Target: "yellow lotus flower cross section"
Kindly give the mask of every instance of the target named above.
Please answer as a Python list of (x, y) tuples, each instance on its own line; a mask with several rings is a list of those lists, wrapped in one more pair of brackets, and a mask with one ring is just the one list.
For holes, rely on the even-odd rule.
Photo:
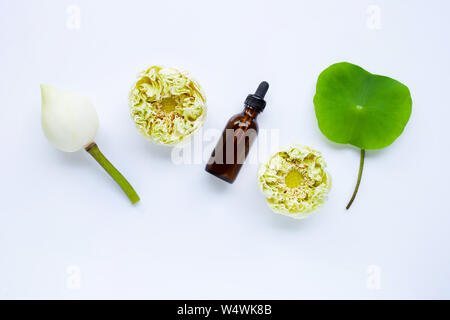
[(199, 84), (186, 73), (173, 68), (167, 68), (159, 66), (153, 66), (138, 74), (137, 80), (131, 90), (129, 97), (131, 116), (140, 132), (157, 144), (170, 145), (176, 144), (180, 142), (200, 128), (206, 115), (206, 98)]
[(307, 217), (312, 212), (320, 207), (324, 202), (331, 186), (331, 179), (326, 169), (326, 164), (319, 152), (309, 147), (297, 145), (292, 145), (276, 153), (266, 162), (261, 164), (258, 170), (258, 182), (261, 189), (266, 198), (268, 205), (274, 212), (299, 219)]

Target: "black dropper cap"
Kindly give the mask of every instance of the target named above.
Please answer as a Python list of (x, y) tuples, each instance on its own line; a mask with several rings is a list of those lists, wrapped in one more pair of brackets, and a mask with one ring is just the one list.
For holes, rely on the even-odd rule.
[(266, 81), (262, 81), (264, 82), (261, 82), (257, 89), (255, 93), (253, 94), (248, 95), (245, 101), (245, 104), (254, 108), (261, 112), (263, 111), (266, 105), (266, 101), (264, 99), (269, 87), (269, 85)]

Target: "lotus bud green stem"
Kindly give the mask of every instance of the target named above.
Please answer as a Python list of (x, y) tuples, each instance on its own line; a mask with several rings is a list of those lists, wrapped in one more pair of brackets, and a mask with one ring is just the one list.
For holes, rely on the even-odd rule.
[(140, 199), (136, 192), (130, 184), (125, 178), (108, 160), (103, 154), (100, 150), (97, 144), (93, 142), (85, 148), (88, 153), (101, 165), (104, 169), (116, 182), (122, 189), (126, 194), (132, 203), (133, 204), (137, 203)]
[(94, 141), (98, 128), (98, 117), (95, 109), (87, 97), (80, 94), (68, 91), (63, 91), (47, 85), (41, 85), (42, 105), (42, 128), (48, 140), (58, 149), (65, 152), (75, 152), (85, 148), (94, 158), (117, 183), (127, 195), (131, 202), (134, 204), (139, 201), (138, 195), (129, 183), (123, 176), (106, 158), (101, 152)]

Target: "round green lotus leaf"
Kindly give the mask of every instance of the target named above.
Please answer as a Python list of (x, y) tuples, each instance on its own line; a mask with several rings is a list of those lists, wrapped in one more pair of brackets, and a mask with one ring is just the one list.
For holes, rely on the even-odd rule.
[(314, 101), (316, 115), (321, 132), (330, 140), (337, 143), (353, 145), (361, 149), (381, 149), (391, 144), (403, 131), (410, 117), (412, 106), (412, 101), (409, 89), (401, 83), (391, 78), (373, 74), (356, 65), (343, 62), (331, 65), (320, 74), (317, 83)]

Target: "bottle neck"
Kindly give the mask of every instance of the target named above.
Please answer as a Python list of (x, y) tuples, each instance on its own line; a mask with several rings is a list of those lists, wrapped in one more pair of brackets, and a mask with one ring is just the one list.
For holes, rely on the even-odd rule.
[(245, 108), (243, 113), (248, 116), (252, 118), (253, 119), (257, 117), (260, 112), (260, 111), (253, 107), (248, 105), (245, 105)]

